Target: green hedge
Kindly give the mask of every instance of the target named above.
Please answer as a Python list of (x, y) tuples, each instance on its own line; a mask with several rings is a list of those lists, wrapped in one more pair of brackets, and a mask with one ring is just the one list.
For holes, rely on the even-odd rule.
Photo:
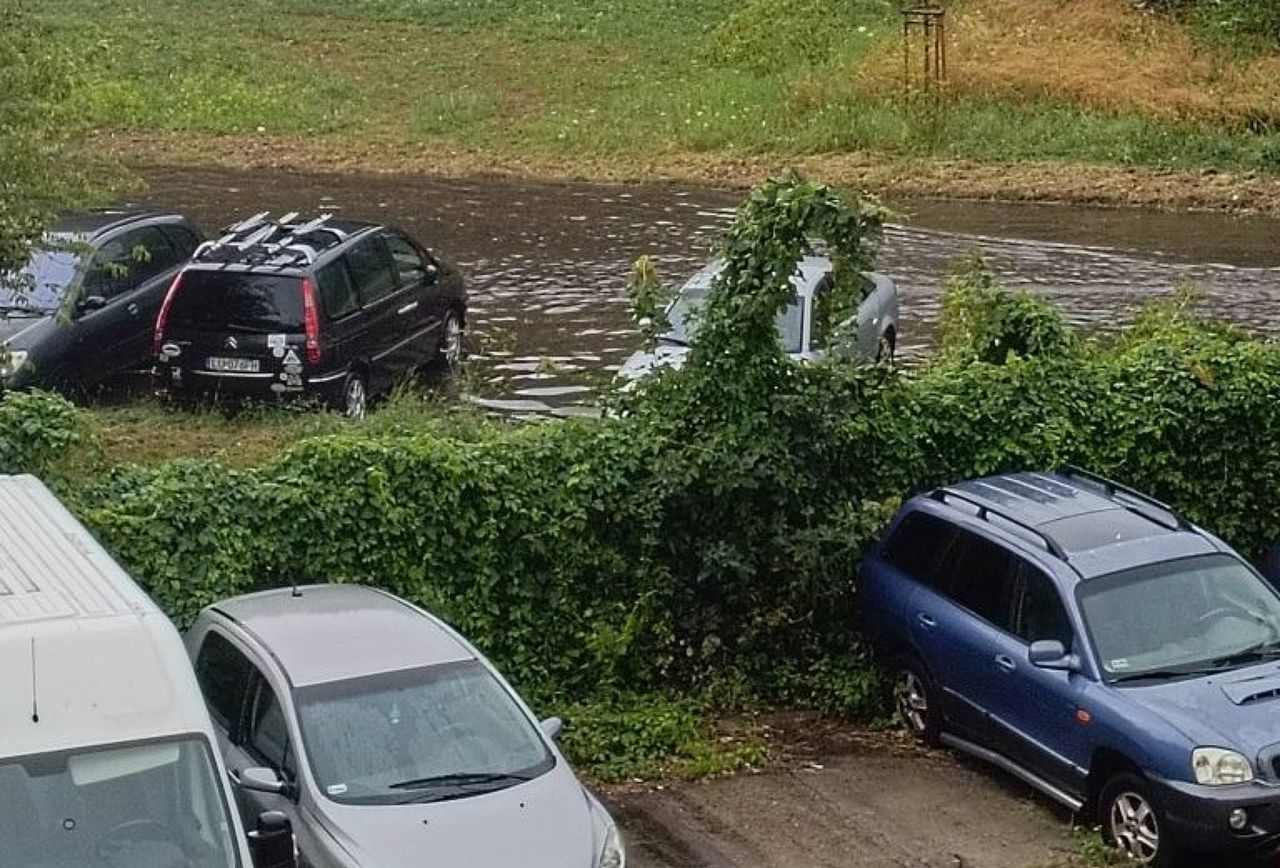
[[(903, 497), (935, 485), (996, 471), (1081, 463), (1166, 499), (1253, 557), (1280, 535), (1280, 346), (1191, 318), (1175, 305), (1153, 311), (1106, 347), (1071, 335), (1056, 314), (1031, 297), (1004, 295), (978, 267), (957, 280), (948, 295), (949, 336), (945, 354), (924, 368), (901, 372), (878, 366), (791, 365), (775, 348), (741, 336), (771, 333), (773, 315), (788, 292), (787, 273), (772, 268), (814, 231), (836, 238), (857, 265), (876, 226), (845, 219), (860, 206), (798, 181), (772, 185), (745, 206), (728, 244), (729, 274), (713, 291), (698, 345), (685, 369), (663, 373), (619, 401), (611, 418), (492, 427), (460, 439), (434, 434), (330, 436), (304, 441), (257, 469), (237, 471), (212, 462), (179, 461), (148, 468), (126, 466), (62, 490), (103, 541), (180, 623), (220, 596), (297, 581), (361, 582), (387, 588), (441, 614), (471, 638), (548, 714), (611, 697), (643, 718), (651, 695), (711, 697), (722, 702), (792, 702), (862, 716), (881, 712), (882, 690), (854, 629), (857, 560)], [(11, 409), (36, 406), (51, 427), (75, 415), (11, 396), (0, 409), (0, 432), (15, 437)], [(657, 714), (672, 730), (685, 740), (686, 705)], [(610, 743), (582, 735), (588, 754)], [(656, 752), (651, 740), (635, 737), (646, 757)], [(597, 710), (583, 719), (611, 719)]]

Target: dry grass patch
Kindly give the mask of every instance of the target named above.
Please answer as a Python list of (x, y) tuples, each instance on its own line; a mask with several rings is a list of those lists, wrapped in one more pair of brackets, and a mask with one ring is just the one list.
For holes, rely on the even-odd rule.
[[(1220, 122), (1255, 128), (1280, 125), (1280, 55), (1241, 59), (1196, 44), (1189, 32), (1166, 18), (1136, 10), (1124, 0), (969, 0), (951, 8), (948, 21), (950, 85), (956, 93), (985, 98), (1020, 100), (1063, 100), (1082, 107), (1112, 111), (1134, 111), (1167, 119)], [(886, 40), (881, 50), (858, 73), (863, 88), (883, 93), (899, 88), (902, 74), (901, 44), (896, 40)]]

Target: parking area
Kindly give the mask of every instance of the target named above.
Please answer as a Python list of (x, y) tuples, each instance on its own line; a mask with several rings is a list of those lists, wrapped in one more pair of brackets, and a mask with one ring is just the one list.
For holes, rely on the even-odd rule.
[(894, 733), (871, 733), (797, 719), (773, 735), (785, 744), (781, 758), (764, 771), (704, 782), (622, 786), (609, 789), (605, 797), (627, 836), (629, 864), (636, 868), (959, 868), (1052, 868), (1069, 864), (1078, 849), (1070, 833), (1070, 815), (1010, 778), (947, 751), (920, 750)]

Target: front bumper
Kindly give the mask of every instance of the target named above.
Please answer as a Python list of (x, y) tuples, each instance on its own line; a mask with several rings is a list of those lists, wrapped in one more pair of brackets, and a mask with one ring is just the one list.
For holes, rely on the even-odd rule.
[[(1210, 787), (1178, 781), (1155, 780), (1158, 798), (1165, 813), (1168, 831), (1182, 848), (1194, 851), (1228, 852), (1258, 856), (1270, 855), (1280, 851), (1280, 787), (1257, 782), (1226, 787)], [(1237, 809), (1245, 810), (1248, 821), (1240, 831), (1232, 830), (1228, 817)]]

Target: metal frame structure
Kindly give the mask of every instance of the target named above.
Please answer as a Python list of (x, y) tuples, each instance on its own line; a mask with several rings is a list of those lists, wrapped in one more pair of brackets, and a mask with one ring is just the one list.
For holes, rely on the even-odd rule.
[(191, 256), (194, 262), (216, 261), (285, 268), (312, 264), (330, 244), (319, 247), (301, 241), (308, 236), (323, 233), (333, 236), (335, 243), (341, 243), (350, 237), (349, 233), (326, 224), (332, 215), (328, 212), (308, 221), (300, 221), (298, 212), (290, 212), (274, 220), (264, 211), (226, 227), (220, 237), (202, 243)]
[[(945, 11), (941, 6), (908, 6), (902, 10), (903, 24), (903, 86), (907, 97), (917, 90), (927, 95), (939, 95), (946, 80), (946, 56)], [(922, 57), (922, 78), (917, 88), (913, 87), (914, 81), (912, 70), (912, 46), (914, 33), (919, 33)]]

